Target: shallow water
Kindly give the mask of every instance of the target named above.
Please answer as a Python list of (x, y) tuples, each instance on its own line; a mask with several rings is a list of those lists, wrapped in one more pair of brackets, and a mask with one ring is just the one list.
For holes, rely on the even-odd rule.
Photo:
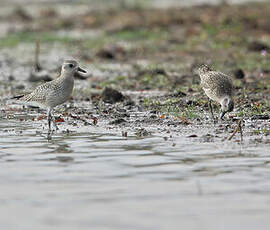
[[(2, 229), (47, 229), (51, 226), (60, 229), (180, 229), (266, 229), (270, 227), (269, 217), (270, 209), (270, 167), (269, 169), (270, 153), (269, 145), (246, 142), (241, 143), (202, 138), (202, 134), (210, 131), (198, 128), (184, 126), (169, 134), (164, 132), (155, 132), (151, 135), (143, 138), (136, 137), (135, 133), (129, 132), (127, 137), (122, 137), (120, 128), (109, 128), (105, 120), (96, 126), (73, 126), (61, 123), (60, 130), (67, 129), (75, 132), (65, 133), (61, 131), (52, 135), (52, 141), (46, 139), (46, 120), (31, 122), (12, 118), (0, 120), (0, 176), (1, 180), (0, 201), (0, 221)], [(198, 137), (188, 139), (187, 134), (196, 132)], [(24, 116), (17, 113), (15, 117)]]

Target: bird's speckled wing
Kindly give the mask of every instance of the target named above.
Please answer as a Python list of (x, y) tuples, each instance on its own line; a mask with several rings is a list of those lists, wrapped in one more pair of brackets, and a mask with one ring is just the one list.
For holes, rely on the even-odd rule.
[(36, 102), (41, 103), (43, 104), (46, 100), (46, 98), (52, 89), (52, 85), (50, 81), (39, 86), (31, 93), (26, 95), (20, 99), (20, 100), (28, 102)]
[(219, 93), (231, 95), (233, 94), (233, 85), (232, 81), (230, 77), (220, 72), (212, 71), (211, 71), (207, 73), (207, 77), (203, 78), (203, 79), (201, 82), (201, 86), (205, 89), (217, 90), (221, 92)]

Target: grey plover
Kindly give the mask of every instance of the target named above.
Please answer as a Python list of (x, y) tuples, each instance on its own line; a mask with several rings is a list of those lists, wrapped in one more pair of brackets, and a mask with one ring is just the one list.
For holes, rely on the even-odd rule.
[[(212, 101), (218, 102), (221, 106), (220, 120), (221, 118), (222, 120), (224, 116), (227, 112), (231, 112), (233, 110), (234, 106), (233, 97), (232, 99), (233, 93), (233, 86), (232, 79), (227, 75), (221, 72), (213, 71), (211, 68), (204, 64), (201, 64), (197, 70), (198, 75), (199, 74), (201, 81), (201, 85), (205, 93), (208, 97), (208, 98), (214, 100)], [(213, 119), (215, 120), (214, 118), (213, 111), (210, 99), (209, 101), (209, 105)]]
[(65, 60), (62, 66), (61, 73), (59, 77), (49, 82), (47, 82), (39, 86), (29, 94), (25, 95), (15, 96), (14, 98), (18, 99), (22, 102), (29, 104), (36, 105), (40, 107), (47, 108), (47, 115), (49, 132), (51, 132), (51, 122), (52, 120), (54, 125), (57, 131), (58, 129), (55, 119), (52, 115), (53, 108), (67, 101), (70, 97), (72, 93), (74, 84), (74, 74), (79, 74), (79, 72), (87, 73), (86, 71), (80, 68), (78, 64), (75, 60)]

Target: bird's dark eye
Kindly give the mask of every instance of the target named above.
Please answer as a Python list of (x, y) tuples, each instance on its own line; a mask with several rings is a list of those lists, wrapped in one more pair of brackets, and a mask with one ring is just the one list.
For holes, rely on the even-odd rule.
[(75, 66), (73, 64), (69, 64), (69, 67), (72, 68)]

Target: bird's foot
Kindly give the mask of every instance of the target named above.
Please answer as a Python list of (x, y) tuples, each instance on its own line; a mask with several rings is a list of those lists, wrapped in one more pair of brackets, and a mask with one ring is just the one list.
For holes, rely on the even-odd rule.
[(52, 138), (52, 130), (49, 129), (47, 135), (47, 140), (51, 140)]

